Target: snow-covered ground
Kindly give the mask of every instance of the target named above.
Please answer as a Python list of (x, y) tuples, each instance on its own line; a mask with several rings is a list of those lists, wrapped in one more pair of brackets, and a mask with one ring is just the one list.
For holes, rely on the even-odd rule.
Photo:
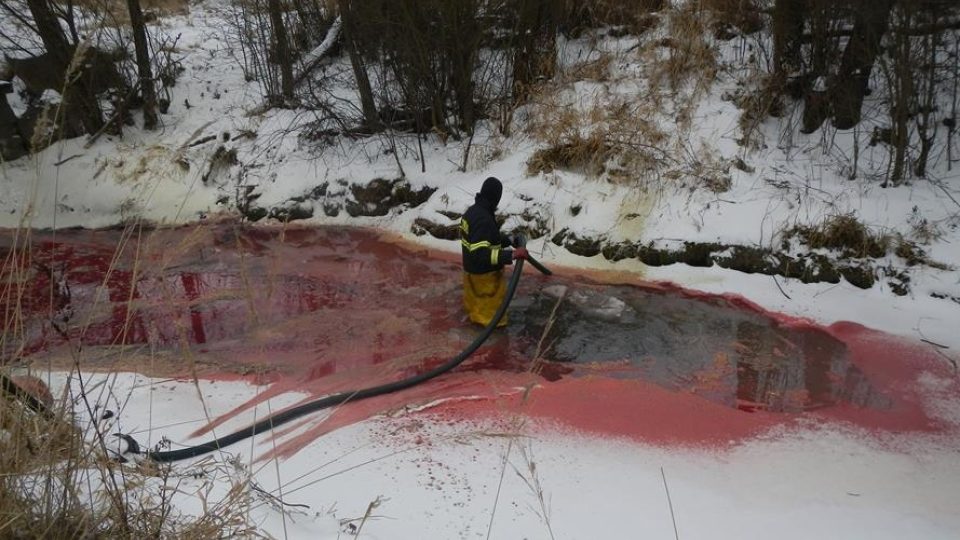
[[(668, 281), (704, 292), (740, 295), (765, 308), (826, 324), (850, 320), (918, 342), (922, 339), (941, 345), (940, 353), (960, 363), (960, 301), (960, 243), (960, 174), (942, 162), (931, 177), (894, 188), (881, 188), (878, 182), (850, 181), (835, 156), (849, 153), (853, 134), (838, 132), (825, 155), (821, 135), (796, 135), (792, 147), (745, 150), (737, 145), (739, 111), (723, 94), (736, 87), (736, 70), (726, 70), (691, 115), (690, 147), (695, 155), (713, 151), (722, 163), (741, 157), (753, 172), (730, 168), (731, 188), (719, 194), (658, 176), (620, 184), (565, 171), (528, 175), (526, 163), (540, 143), (520, 131), (507, 140), (484, 126), (477, 132), (465, 172), (459, 170), (465, 143), (426, 138), (422, 164), (411, 142), (398, 153), (410, 186), (438, 188), (424, 205), (378, 217), (328, 216), (322, 206), (349, 185), (402, 175), (383, 138), (341, 142), (320, 152), (298, 134), (313, 115), (299, 109), (248, 113), (261, 99), (220, 39), (216, 2), (194, 6), (188, 14), (164, 19), (161, 24), (181, 36), (178, 46), (184, 68), (159, 131), (125, 130), (122, 138), (103, 136), (87, 148), (83, 138), (61, 142), (35, 156), (0, 165), (0, 227), (101, 227), (142, 219), (161, 224), (193, 222), (234, 210), (247, 194), (257, 194), (256, 205), (270, 209), (328, 183), (327, 196), (303, 202), (314, 211), (306, 223), (362, 225), (392, 231), (434, 249), (457, 252), (457, 244), (410, 232), (417, 217), (448, 224), (441, 211), (463, 212), (487, 175), (504, 180), (507, 227), (525, 224), (518, 216), (528, 209), (550, 229), (529, 248), (547, 263), (581, 269), (595, 279)], [(722, 450), (649, 446), (633, 441), (603, 439), (511, 416), (472, 423), (435, 422), (425, 413), (375, 418), (334, 431), (287, 459), (261, 461), (264, 441), (231, 447), (245, 465), (228, 478), (220, 468), (204, 479), (185, 478), (178, 508), (201, 512), (199, 498), (189, 492), (212, 482), (215, 496), (244, 474), (292, 507), (250, 489), (250, 519), (275, 537), (344, 537), (359, 528), (369, 538), (671, 538), (676, 531), (681, 538), (957, 538), (960, 521), (955, 509), (960, 481), (957, 429), (938, 435), (890, 435), (887, 440), (840, 425), (787, 428)], [(580, 236), (668, 245), (689, 241), (768, 247), (779, 245), (778, 233), (795, 224), (820, 224), (826, 216), (853, 213), (872, 229), (916, 238), (921, 219), (936, 233), (924, 247), (931, 259), (953, 268), (907, 267), (893, 254), (886, 262), (910, 273), (911, 293), (894, 296), (881, 279), (867, 291), (846, 283), (804, 284), (796, 280), (684, 265), (647, 267), (639, 261), (576, 256), (549, 241), (564, 228)], [(161, 435), (180, 442), (209, 418), (225, 412), (263, 390), (245, 383), (156, 381), (134, 374), (113, 374), (113, 394), (124, 401), (117, 428), (154, 444)], [(642, 85), (621, 76), (612, 82), (577, 84), (583, 95), (637, 93)], [(601, 43), (615, 56), (614, 68), (629, 74), (643, 58), (631, 55), (629, 39)], [(239, 165), (210, 169), (210, 160), (220, 146), (236, 151)], [(881, 165), (880, 149), (867, 149), (863, 158), (864, 175)], [(779, 140), (779, 122), (771, 118), (761, 127), (769, 142)], [(585, 43), (570, 42), (563, 51), (572, 61), (584, 57)], [(938, 403), (957, 427), (960, 402)], [(268, 402), (275, 410), (300, 398), (286, 395)], [(237, 427), (254, 418), (249, 412), (218, 429)], [(53, 387), (63, 387), (66, 375), (53, 373)], [(210, 134), (217, 140), (192, 145)]]
[[(901, 538), (952, 539), (960, 532), (960, 516), (955, 511), (960, 468), (956, 463), (960, 431), (936, 435), (890, 435), (880, 438), (856, 429), (833, 425), (778, 429), (725, 449), (658, 447), (634, 441), (601, 438), (535, 422), (512, 410), (484, 420), (450, 422), (425, 410), (376, 418), (333, 431), (285, 460), (264, 458), (273, 448), (324, 421), (322, 413), (275, 438), (264, 436), (236, 445), (217, 455), (177, 464), (175, 506), (188, 515), (215, 505), (233, 484), (244, 486), (243, 514), (272, 537), (347, 538), (360, 527), (365, 538), (674, 538), (674, 520), (679, 538)], [(87, 375), (83, 385), (102, 407), (120, 411), (115, 423), (103, 429), (131, 434), (142, 444), (154, 445), (164, 436), (179, 443), (211, 417), (231, 409), (266, 389), (243, 382), (158, 380), (134, 374)], [(290, 404), (303, 396), (287, 394), (268, 400), (216, 429), (221, 435)], [(50, 379), (55, 390), (67, 384), (67, 373), (55, 372)], [(958, 402), (944, 404), (957, 421)], [(75, 376), (69, 381), (76, 396), (80, 386)]]

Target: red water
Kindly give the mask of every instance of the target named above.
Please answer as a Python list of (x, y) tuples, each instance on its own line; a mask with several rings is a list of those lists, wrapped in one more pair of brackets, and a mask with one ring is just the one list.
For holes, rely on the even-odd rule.
[[(367, 231), (344, 228), (278, 229), (219, 223), (173, 229), (33, 232), (27, 242), (10, 232), (0, 233), (0, 309), (5, 314), (2, 352), (6, 362), (78, 357), (90, 369), (132, 369), (199, 374), (209, 378), (246, 378), (271, 384), (268, 390), (197, 432), (197, 436), (270, 397), (293, 390), (315, 396), (394, 380), (445, 361), (472, 340), (477, 328), (469, 327), (460, 309), (460, 273), (457, 257), (404, 246)], [(342, 406), (323, 422), (304, 420), (300, 433), (277, 450), (286, 456), (331, 430), (389, 410), (452, 398), (429, 411), (450, 419), (520, 412), (587, 431), (665, 444), (729, 444), (779, 425), (803, 421), (843, 422), (883, 431), (930, 431), (944, 428), (927, 414), (916, 381), (925, 370), (949, 377), (946, 367), (925, 348), (847, 322), (824, 327), (757, 308), (740, 297), (704, 295), (662, 284), (603, 284), (566, 271), (548, 280), (528, 269), (511, 309), (511, 328), (499, 332), (457, 371), (411, 390)]]

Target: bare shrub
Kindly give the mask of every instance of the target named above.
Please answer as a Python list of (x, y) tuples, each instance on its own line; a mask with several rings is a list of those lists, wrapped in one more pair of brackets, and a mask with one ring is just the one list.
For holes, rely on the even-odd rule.
[(752, 33), (761, 29), (764, 25), (761, 8), (755, 0), (699, 0), (702, 6), (713, 13), (712, 27), (715, 35), (719, 38), (733, 37), (736, 33)]
[(567, 35), (575, 37), (588, 29), (609, 26), (634, 35), (640, 35), (650, 28), (657, 20), (650, 14), (662, 10), (668, 3), (664, 0), (585, 0), (580, 2), (572, 2), (572, 6), (567, 19), (566, 31)]
[(574, 104), (566, 102), (554, 86), (544, 86), (538, 94), (543, 101), (537, 104), (527, 126), (527, 132), (547, 145), (533, 154), (527, 164), (529, 174), (562, 169), (579, 170), (590, 176), (606, 175), (608, 179), (620, 181), (636, 180), (639, 175), (660, 165), (665, 154), (659, 147), (666, 139), (665, 133), (651, 120), (652, 112), (636, 101), (622, 101), (609, 103), (604, 99), (598, 99), (595, 105), (585, 110), (578, 109)]
[(606, 53), (602, 53), (596, 58), (575, 64), (564, 69), (561, 76), (563, 80), (572, 82), (585, 80), (599, 82), (604, 82), (609, 80), (611, 75), (611, 65), (613, 61), (613, 55)]
[(732, 186), (732, 178), (730, 174), (731, 162), (724, 160), (705, 145), (695, 151), (689, 144), (681, 142), (677, 154), (682, 156), (682, 160), (663, 174), (666, 179), (680, 182), (687, 186), (697, 188), (704, 188), (714, 193), (722, 193), (728, 191)]
[(769, 117), (780, 117), (784, 115), (784, 107), (781, 81), (774, 75), (754, 71), (754, 80), (745, 83), (746, 87), (731, 97), (741, 112), (738, 121), (741, 137), (738, 142), (742, 146), (753, 149), (761, 149), (764, 143), (763, 136), (759, 131), (761, 124)]
[[(78, 8), (101, 14), (106, 23), (116, 28), (124, 27), (130, 24), (129, 12), (125, 0), (76, 0), (73, 4)], [(149, 20), (161, 16), (183, 15), (189, 12), (189, 0), (139, 0), (141, 7), (145, 13), (149, 13)]]
[(693, 96), (706, 91), (715, 79), (718, 71), (716, 48), (708, 41), (707, 14), (693, 3), (689, 3), (681, 8), (670, 10), (667, 17), (667, 28), (670, 36), (655, 44), (666, 49), (666, 57), (661, 61), (652, 63), (648, 72), (651, 87), (656, 88), (665, 84), (675, 93), (687, 84), (691, 87)]

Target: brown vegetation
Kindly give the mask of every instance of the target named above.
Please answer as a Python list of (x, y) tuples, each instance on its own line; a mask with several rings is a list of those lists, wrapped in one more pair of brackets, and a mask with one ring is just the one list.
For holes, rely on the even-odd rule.
[(871, 231), (852, 214), (828, 216), (819, 226), (797, 226), (785, 232), (783, 236), (785, 242), (794, 237), (798, 237), (803, 243), (812, 248), (817, 249), (821, 248), (839, 251), (843, 256), (862, 258), (868, 257), (877, 258), (885, 256), (892, 240), (889, 235), (875, 233)]

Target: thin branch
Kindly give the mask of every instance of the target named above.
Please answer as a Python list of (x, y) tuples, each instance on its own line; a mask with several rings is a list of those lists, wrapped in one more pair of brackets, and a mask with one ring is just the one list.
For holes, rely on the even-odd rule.
[(923, 337), (920, 341), (931, 345), (937, 348), (944, 349), (948, 349), (951, 347), (938, 343), (934, 342), (924, 338)]
[(929, 179), (930, 182), (943, 191), (945, 195), (959, 207), (960, 207), (960, 203), (940, 181)]
[(789, 300), (793, 300), (792, 299), (784, 290), (779, 283), (775, 275), (770, 276), (772, 277), (777, 287), (783, 295), (785, 297)]
[(660, 467), (661, 473), (663, 480), (664, 485), (672, 520), (675, 536), (675, 540), (679, 540), (678, 528), (677, 527), (674, 510), (672, 502), (663, 467)]

